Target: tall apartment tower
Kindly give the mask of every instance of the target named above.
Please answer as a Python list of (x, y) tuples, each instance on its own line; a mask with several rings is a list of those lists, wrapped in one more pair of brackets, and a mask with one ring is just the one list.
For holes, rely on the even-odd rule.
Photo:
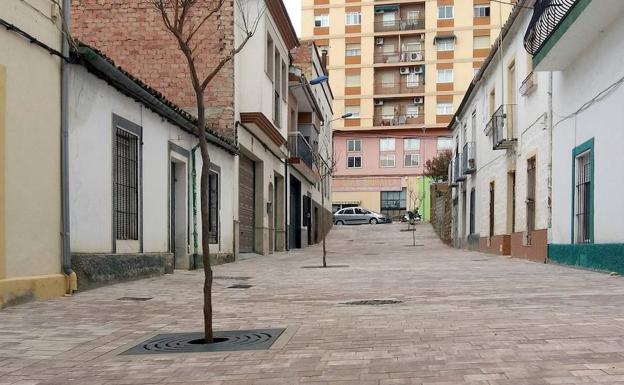
[(302, 40), (313, 39), (321, 50), (327, 51), (327, 61), (334, 98), (334, 117), (352, 114), (347, 118), (334, 122), (334, 148), (337, 165), (333, 182), (333, 209), (350, 206), (361, 206), (398, 217), (407, 209), (417, 207), (425, 219), (429, 219), (429, 178), (422, 177), (425, 161), (452, 146), (451, 134), (447, 127), (474, 75), (483, 62), (512, 8), (511, 2), (497, 2), (486, 0), (302, 0)]

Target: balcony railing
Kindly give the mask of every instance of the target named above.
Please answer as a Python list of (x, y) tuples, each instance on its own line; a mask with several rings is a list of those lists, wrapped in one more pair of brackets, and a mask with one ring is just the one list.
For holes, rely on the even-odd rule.
[(458, 186), (457, 173), (458, 175), (458, 168), (456, 164), (457, 163), (455, 158), (452, 158), (449, 164), (448, 175), (448, 183), (450, 187), (453, 187)]
[(495, 150), (512, 148), (516, 140), (513, 133), (514, 111), (514, 105), (501, 105), (494, 113), (486, 126), (486, 134), (492, 136), (493, 144), (493, 149)]
[(415, 125), (424, 124), (424, 115), (421, 109), (418, 114), (400, 114), (382, 115), (384, 114), (375, 115), (373, 119), (373, 126), (392, 126)]
[(463, 163), (463, 156), (460, 152), (455, 154), (454, 165), (454, 169), (455, 177), (458, 182), (466, 180), (467, 176), (462, 172), (463, 166), (462, 161)]
[(425, 29), (425, 18), (419, 18), (417, 19), (400, 19), (380, 21), (375, 22), (375, 32), (386, 32), (405, 31)]
[(535, 72), (531, 72), (523, 81), (519, 89), (519, 93), (523, 96), (525, 96), (532, 92), (532, 91), (537, 85)]
[(474, 173), (476, 170), (476, 149), (475, 142), (466, 142), (463, 148), (462, 157), (462, 174), (468, 175)]
[(288, 147), (290, 154), (290, 158), (299, 158), (307, 165), (312, 169), (313, 163), (313, 151), (311, 146), (305, 138), (300, 132), (292, 132), (288, 134)]
[(407, 63), (420, 62), (424, 61), (425, 57), (424, 50), (403, 50), (399, 51), (386, 52), (380, 51), (375, 52), (374, 59), (375, 64), (386, 63)]
[(537, 54), (551, 35), (579, 1), (580, 0), (537, 0), (534, 6), (533, 15), (524, 37), (524, 46), (527, 52), (533, 55)]
[[(398, 82), (383, 82), (375, 83), (374, 88), (374, 93), (377, 95), (404, 94), (417, 94), (424, 93), (424, 76), (420, 76), (420, 81), (410, 81), (403, 79)], [(405, 76), (401, 76), (402, 78)]]

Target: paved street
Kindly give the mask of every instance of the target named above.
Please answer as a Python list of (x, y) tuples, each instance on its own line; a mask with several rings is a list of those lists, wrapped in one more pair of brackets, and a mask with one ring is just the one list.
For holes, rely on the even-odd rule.
[[(335, 228), (328, 243), (330, 264), (347, 266), (324, 269), (306, 267), (320, 264), (320, 246), (215, 267), (215, 329), (290, 328), (272, 350), (218, 353), (118, 356), (119, 352), (157, 332), (201, 331), (201, 272), (195, 271), (110, 286), (51, 301), (29, 303), (0, 311), (0, 384), (316, 384), (426, 384), (431, 385), (472, 384), (509, 385), (624, 383), (624, 280), (609, 275), (452, 249), (440, 244), (429, 225), (418, 225), (416, 248), (411, 246), (411, 233), (401, 232), (405, 224)], [(350, 300), (393, 299), (403, 303), (375, 306), (342, 304)], [(249, 277), (250, 289), (228, 289), (236, 277)], [(125, 296), (154, 298), (139, 302), (116, 300)]]

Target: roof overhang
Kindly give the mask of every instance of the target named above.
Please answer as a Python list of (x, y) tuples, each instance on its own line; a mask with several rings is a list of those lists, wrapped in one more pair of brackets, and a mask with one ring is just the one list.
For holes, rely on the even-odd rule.
[(289, 51), (298, 46), (299, 45), (299, 41), (287, 11), (282, 0), (266, 0), (266, 6), (282, 37)]
[(251, 134), (256, 137), (275, 154), (281, 154), (280, 158), (285, 158), (287, 153), (286, 144), (287, 144), (287, 140), (269, 119), (261, 112), (242, 112), (240, 115), (240, 121)]

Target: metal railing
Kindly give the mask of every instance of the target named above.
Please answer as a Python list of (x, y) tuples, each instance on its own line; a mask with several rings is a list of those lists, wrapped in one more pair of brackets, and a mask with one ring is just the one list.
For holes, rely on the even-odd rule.
[(425, 60), (425, 55), (424, 50), (406, 50), (387, 52), (377, 50), (374, 54), (374, 63), (378, 64), (381, 63), (406, 63), (421, 62)]
[(419, 81), (410, 81), (403, 79), (398, 82), (376, 82), (374, 85), (374, 93), (377, 95), (402, 94), (417, 94), (424, 93), (425, 89), (424, 84), (424, 76), (419, 76)]
[(376, 114), (373, 119), (373, 126), (394, 126), (411, 125), (424, 124), (424, 115), (422, 109), (420, 109), (418, 115), (398, 114), (385, 115), (381, 114)]
[(486, 134), (492, 136), (493, 149), (495, 150), (511, 148), (516, 141), (513, 134), (514, 110), (514, 105), (501, 105), (492, 115), (490, 120), (486, 126)]
[(527, 52), (533, 55), (539, 52), (551, 35), (579, 1), (580, 0), (537, 0), (534, 6), (533, 14), (524, 37), (524, 46)]
[(300, 132), (292, 132), (288, 134), (288, 148), (290, 153), (290, 157), (294, 157), (299, 158), (307, 165), (312, 169), (313, 163), (313, 151), (311, 146), (305, 138)]
[(455, 156), (455, 168), (454, 173), (455, 171), (455, 177), (457, 181), (463, 181), (467, 179), (467, 175), (462, 172), (463, 170), (463, 155), (460, 153), (456, 153)]
[(457, 173), (458, 175), (458, 162), (456, 161), (456, 157), (453, 157), (449, 163), (448, 176), (448, 183), (450, 187), (453, 187), (458, 186)]
[(525, 96), (529, 94), (536, 86), (537, 85), (536, 78), (536, 74), (532, 71), (523, 81), (519, 89), (519, 91), (520, 95)]
[(384, 32), (405, 31), (425, 29), (425, 18), (419, 18), (417, 19), (400, 19), (380, 21), (375, 21), (375, 32)]
[(475, 142), (466, 142), (463, 148), (462, 157), (462, 174), (468, 175), (474, 173), (476, 170), (476, 149)]

